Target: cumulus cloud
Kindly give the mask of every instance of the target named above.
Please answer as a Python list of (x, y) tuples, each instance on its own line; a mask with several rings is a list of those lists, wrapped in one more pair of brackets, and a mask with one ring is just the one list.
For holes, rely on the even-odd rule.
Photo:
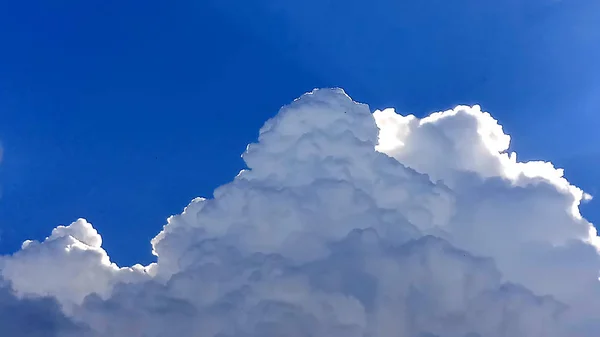
[(0, 281), (0, 330), (3, 336), (20, 337), (57, 337), (62, 336), (75, 337), (87, 333), (86, 327), (78, 324), (65, 316), (56, 300), (50, 297), (18, 298), (4, 281)]
[(95, 293), (101, 296), (109, 296), (112, 288), (116, 283), (147, 279), (147, 268), (137, 265), (130, 268), (120, 268), (110, 261), (109, 256), (101, 247), (102, 239), (92, 225), (83, 219), (79, 219), (68, 226), (59, 226), (53, 230), (50, 236), (41, 243), (29, 240), (24, 242), (20, 250), (11, 256), (0, 258), (0, 267), (4, 278), (12, 282), (17, 293), (23, 295), (35, 294), (45, 296), (53, 296), (63, 304), (65, 308), (70, 308), (75, 304), (80, 304), (87, 295)]
[[(392, 108), (372, 113), (366, 105), (354, 102), (341, 89), (323, 89), (308, 93), (288, 105), (262, 127), (257, 143), (250, 144), (242, 156), (248, 167), (227, 184), (216, 189), (212, 198), (195, 198), (181, 214), (170, 217), (161, 232), (151, 242), (158, 261), (148, 266), (117, 267), (109, 258), (95, 229), (84, 219), (57, 228), (42, 242), (26, 241), (20, 251), (0, 258), (0, 273), (10, 284), (11, 301), (24, 305), (43, 297), (59, 302), (63, 320), (80, 328), (78, 336), (101, 337), (169, 336), (267, 337), (271, 336), (358, 337), (546, 337), (597, 336), (600, 326), (599, 247), (595, 228), (578, 213), (579, 202), (590, 197), (563, 177), (563, 172), (546, 162), (518, 162), (515, 153), (507, 153), (511, 141), (497, 121), (478, 107), (461, 106), (421, 118), (397, 114)], [(72, 333), (66, 325), (57, 323), (57, 332)]]

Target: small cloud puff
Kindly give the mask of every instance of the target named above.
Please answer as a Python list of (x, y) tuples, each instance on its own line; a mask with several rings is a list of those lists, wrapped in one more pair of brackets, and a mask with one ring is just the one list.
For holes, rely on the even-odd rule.
[(118, 282), (139, 281), (149, 278), (145, 268), (139, 265), (128, 268), (120, 268), (110, 261), (109, 257), (101, 246), (102, 240), (100, 236), (90, 223), (83, 219), (79, 219), (68, 226), (59, 226), (52, 231), (51, 235), (42, 242), (33, 241), (29, 240), (23, 243), (21, 250), (10, 256), (0, 257), (0, 269), (4, 278), (12, 282), (14, 289), (18, 294), (25, 295), (53, 296), (63, 304), (67, 312), (76, 304), (80, 304), (88, 294), (94, 293), (108, 297), (112, 288)]
[(70, 225), (57, 227), (44, 242), (27, 241), (15, 255), (0, 257), (0, 275), (10, 283), (1, 288), (22, 306), (43, 297), (61, 304), (55, 316), (56, 336), (67, 336), (78, 326), (78, 336), (101, 337), (164, 336), (275, 337), (285, 336), (470, 337), (596, 336), (600, 325), (599, 246), (595, 228), (579, 214), (578, 205), (587, 195), (564, 178), (561, 170), (546, 162), (518, 162), (514, 153), (508, 153), (510, 138), (494, 118), (477, 106), (461, 106), (423, 118), (399, 115), (392, 108), (372, 113), (366, 105), (353, 102), (341, 89), (326, 89), (309, 92), (282, 109), (261, 128), (257, 143), (250, 144), (242, 157), (248, 167), (227, 184), (216, 189), (213, 198), (195, 198), (181, 214), (170, 217), (161, 232), (151, 242), (158, 262), (150, 265), (121, 268), (112, 263), (102, 247), (101, 236), (82, 218)]

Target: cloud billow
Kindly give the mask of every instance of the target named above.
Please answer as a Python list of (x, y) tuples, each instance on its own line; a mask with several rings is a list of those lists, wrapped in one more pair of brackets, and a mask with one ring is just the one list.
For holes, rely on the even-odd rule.
[[(147, 266), (118, 267), (101, 247), (102, 238), (86, 220), (80, 219), (69, 226), (56, 228), (44, 242), (27, 241), (17, 253), (0, 258), (0, 272), (11, 285), (3, 288), (20, 306), (43, 297), (60, 304), (57, 321), (57, 336), (70, 336), (76, 326), (81, 337), (169, 337), (174, 336), (263, 337), (302, 336), (339, 337), (536, 337), (596, 336), (600, 325), (599, 244), (594, 227), (578, 213), (579, 202), (590, 197), (563, 177), (562, 171), (545, 162), (517, 162), (516, 155), (507, 153), (510, 138), (493, 118), (478, 107), (461, 106), (420, 119), (413, 116), (403, 116), (390, 109), (372, 113), (366, 105), (354, 102), (340, 89), (321, 89), (308, 93), (286, 106), (262, 127), (257, 143), (250, 144), (243, 156), (247, 166), (229, 183), (216, 189), (213, 198), (195, 198), (181, 214), (170, 217), (162, 231), (151, 241), (157, 262)], [(0, 319), (0, 330), (8, 323)]]

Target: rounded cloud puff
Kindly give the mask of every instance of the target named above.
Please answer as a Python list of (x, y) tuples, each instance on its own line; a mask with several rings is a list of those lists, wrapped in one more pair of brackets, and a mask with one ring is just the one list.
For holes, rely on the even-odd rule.
[(102, 240), (100, 236), (90, 223), (83, 219), (79, 219), (68, 226), (59, 226), (53, 230), (51, 235), (42, 242), (30, 241), (23, 242), (21, 250), (12, 255), (0, 258), (0, 271), (3, 278), (12, 282), (14, 289), (18, 294), (29, 295), (53, 296), (63, 304), (66, 310), (70, 310), (73, 305), (81, 303), (87, 295), (94, 293), (104, 296), (108, 296), (114, 284), (122, 282), (140, 281), (148, 277), (143, 266), (137, 265), (130, 268), (120, 268), (110, 261), (109, 256), (101, 247)]
[(78, 334), (91, 337), (172, 336), (266, 337), (297, 336), (332, 337), (340, 336), (405, 337), (547, 337), (596, 336), (600, 325), (599, 246), (595, 228), (579, 215), (578, 204), (588, 196), (563, 178), (562, 171), (545, 162), (517, 162), (515, 154), (507, 154), (510, 138), (493, 118), (478, 107), (462, 106), (421, 119), (397, 114), (391, 109), (371, 113), (368, 106), (353, 102), (341, 89), (322, 89), (306, 94), (284, 108), (261, 128), (257, 143), (249, 145), (243, 157), (247, 165), (231, 182), (216, 189), (213, 198), (195, 198), (182, 213), (171, 217), (152, 243), (157, 262), (146, 267), (120, 268), (110, 262), (97, 232), (83, 219), (57, 229), (43, 242), (25, 242), (21, 251), (0, 259), (0, 273), (19, 297), (53, 296), (73, 323), (86, 328)]

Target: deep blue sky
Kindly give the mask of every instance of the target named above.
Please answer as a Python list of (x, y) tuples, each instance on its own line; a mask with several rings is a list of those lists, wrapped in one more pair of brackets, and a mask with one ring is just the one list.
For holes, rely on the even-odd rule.
[[(194, 196), (211, 196), (214, 188), (230, 179), (244, 166), (239, 156), (257, 134), (259, 127), (283, 105), (313, 87), (342, 86), (354, 99), (368, 103), (375, 109), (390, 106), (419, 115), (465, 103), (478, 103), (498, 118), (513, 138), (513, 147), (522, 159), (545, 159), (565, 168), (567, 177), (591, 193), (600, 195), (600, 133), (600, 2), (593, 0), (502, 0), (346, 1), (216, 0), (174, 1), (70, 0), (44, 1), (0, 1), (0, 138), (5, 152), (0, 168), (0, 253), (14, 252), (25, 238), (43, 239), (55, 225), (86, 217), (103, 235), (105, 248), (119, 265), (150, 261), (150, 240), (160, 229), (168, 215), (178, 213)], [(598, 200), (584, 206), (584, 215), (600, 224)]]

